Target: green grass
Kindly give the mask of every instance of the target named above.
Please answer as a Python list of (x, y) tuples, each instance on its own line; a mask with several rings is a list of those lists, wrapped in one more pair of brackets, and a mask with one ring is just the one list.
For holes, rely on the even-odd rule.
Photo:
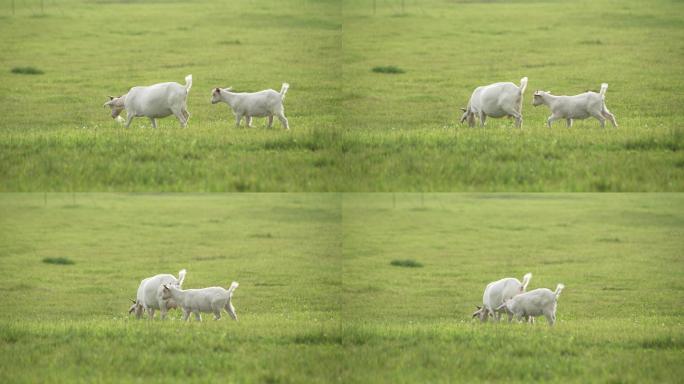
[(423, 264), (412, 259), (405, 259), (401, 260), (391, 260), (390, 265), (401, 267), (414, 268), (418, 268), (423, 267)]
[[(353, 373), (348, 382), (651, 382), (678, 382), (684, 371), (683, 285), (680, 277), (684, 271), (681, 252), (684, 246), (684, 198), (676, 194), (347, 194), (343, 196), (344, 265), (342, 318), (343, 324), (344, 367)], [(509, 275), (521, 279), (526, 272), (534, 273), (528, 289), (553, 288), (562, 281), (566, 287), (559, 299), (556, 326), (550, 330), (542, 317), (535, 325), (480, 323), (469, 316), (482, 301), (482, 293), (487, 283)], [(417, 258), (426, 265), (422, 268), (392, 268), (386, 260)]]
[[(339, 199), (332, 195), (170, 195), (80, 194), (73, 195), (39, 194), (0, 195), (0, 258), (2, 305), (5, 309), (0, 316), (0, 382), (156, 382), (331, 382), (337, 375), (337, 362), (341, 356), (339, 345), (339, 291), (341, 286), (339, 242)], [(234, 280), (241, 283), (233, 298), (240, 322), (233, 322), (226, 313), (218, 323), (205, 313), (203, 323), (183, 323), (177, 310), (172, 313), (170, 321), (138, 321), (128, 316), (129, 298), (134, 298), (140, 280), (155, 273), (175, 273), (187, 267), (186, 287), (227, 286)], [(42, 258), (68, 253), (75, 264), (65, 267), (42, 263)]]
[(372, 68), (372, 71), (378, 73), (393, 74), (397, 74), (404, 73), (406, 72), (402, 69), (395, 66), (378, 66)]
[(42, 259), (43, 262), (48, 264), (65, 265), (70, 265), (75, 263), (71, 260), (67, 258), (63, 257), (57, 257), (55, 258), (49, 257)]
[[(4, 311), (0, 317), (0, 382), (186, 382), (359, 382), (677, 382), (683, 373), (682, 249), (684, 245), (684, 197), (675, 194), (77, 194), (1, 194), (0, 199), (0, 287)], [(175, 273), (187, 267), (186, 288), (241, 283), (233, 299), (240, 321), (204, 319), (203, 323), (180, 321), (178, 310), (171, 313), (169, 321), (138, 321), (126, 314), (140, 279), (159, 272)], [(550, 330), (542, 318), (535, 324), (481, 324), (470, 318), (487, 282), (506, 276), (522, 277), (525, 272), (533, 272), (530, 289), (566, 284), (558, 305), (558, 324)], [(67, 254), (76, 263), (65, 268), (42, 263), (41, 259)], [(423, 268), (396, 268), (389, 260), (419, 260)]]
[[(257, 7), (252, 1), (134, 2), (69, 0), (47, 4), (38, 18), (36, 4), (19, 2), (13, 15), (9, 5), (0, 6), (1, 65), (7, 69), (31, 64), (46, 72), (40, 76), (20, 76), (0, 70), (0, 114), (0, 191), (538, 191), (684, 191), (683, 122), (681, 115), (684, 53), (683, 3), (670, 1), (484, 2), (434, 0), (417, 2), (378, 2), (374, 15), (371, 1), (260, 1)], [(102, 105), (108, 94), (123, 94), (130, 86), (182, 80), (190, 72), (195, 77), (188, 104), (191, 115), (189, 129), (181, 129), (173, 118), (159, 120), (159, 129), (151, 130), (147, 119), (136, 119), (128, 131), (112, 120)], [(245, 91), (279, 87), (284, 80), (292, 84), (284, 106), (293, 130), (265, 129), (264, 119), (255, 120), (256, 129), (236, 128), (226, 106), (209, 104), (211, 88), (232, 86)], [(603, 82), (610, 83), (606, 101), (621, 127), (601, 129), (595, 120), (578, 121), (571, 130), (558, 123), (552, 130), (544, 127), (548, 109), (531, 107), (531, 91), (544, 88), (558, 94), (573, 94), (596, 88)], [(459, 125), (460, 111), (476, 86), (497, 81), (518, 81), (526, 75), (530, 80), (524, 102), (524, 129), (514, 129), (512, 121), (490, 119), (485, 129)], [(401, 76), (383, 76), (370, 69), (389, 65), (405, 71)]]
[(16, 74), (37, 75), (45, 73), (39, 69), (32, 67), (13, 67), (11, 73)]

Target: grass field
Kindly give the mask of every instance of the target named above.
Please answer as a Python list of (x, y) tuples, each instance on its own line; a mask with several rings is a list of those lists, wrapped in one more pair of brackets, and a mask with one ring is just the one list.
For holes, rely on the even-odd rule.
[[(479, 194), (365, 194), (344, 196), (344, 292), (343, 319), (346, 366), (364, 375), (355, 382), (622, 382), (678, 382), (683, 373), (684, 326), (682, 322), (684, 287), (681, 281), (684, 217), (682, 196), (663, 194)], [(470, 318), (487, 283), (509, 275), (521, 279), (526, 272), (534, 273), (528, 289), (566, 285), (559, 299), (556, 326), (549, 330), (543, 318), (535, 324), (479, 324)], [(408, 258), (424, 265), (419, 268), (400, 268), (389, 263)]]
[[(682, 265), (684, 198), (674, 194), (209, 194), (0, 194), (0, 284), (2, 312), (0, 316), (0, 382), (170, 382), (406, 382), (678, 382), (683, 373), (684, 342)], [(234, 299), (240, 322), (228, 320), (181, 323), (177, 311), (169, 321), (136, 321), (125, 314), (140, 279), (158, 271), (175, 273), (187, 267), (186, 288), (241, 282)], [(505, 276), (521, 277), (527, 271), (534, 275), (529, 289), (566, 284), (559, 301), (557, 326), (550, 330), (542, 319), (536, 325), (477, 323), (469, 318), (487, 282)], [(44, 258), (68, 258), (72, 265), (45, 263)], [(391, 261), (409, 259), (421, 267), (394, 266)]]
[[(325, 195), (95, 195), (20, 194), (0, 196), (0, 264), (3, 313), (0, 317), (0, 382), (177, 382), (305, 382), (310, 376), (323, 383), (337, 376), (335, 368), (342, 350), (334, 342), (339, 339), (341, 270), (339, 200)], [(137, 321), (127, 315), (128, 304), (142, 278), (158, 273), (177, 273), (182, 267), (188, 270), (185, 287), (228, 286), (233, 279), (241, 283), (233, 298), (240, 322), (234, 322), (226, 315), (216, 323), (205, 313), (203, 323), (182, 324), (179, 312), (171, 314), (176, 321)], [(67, 257), (74, 265), (55, 265), (42, 262), (45, 257)]]
[[(0, 5), (0, 114), (0, 191), (583, 191), (684, 191), (683, 121), (681, 116), (684, 54), (684, 4), (674, 1), (471, 2), (445, 1), (244, 1), (46, 1), (43, 12), (38, 2), (18, 1)], [(172, 118), (161, 120), (159, 130), (152, 130), (143, 118), (127, 131), (113, 121), (101, 106), (108, 94), (121, 94), (134, 85), (181, 80), (189, 72), (195, 76), (189, 100), (190, 127), (183, 131)], [(256, 122), (257, 129), (235, 129), (227, 107), (209, 105), (211, 87), (232, 85), (239, 90), (278, 89), (284, 80), (292, 85), (284, 105), (293, 130), (265, 129), (263, 119)], [(490, 120), (487, 129), (471, 129), (456, 123), (474, 86), (497, 81), (518, 81), (523, 75), (531, 78), (524, 102), (524, 129), (513, 129), (509, 120)], [(607, 105), (616, 116), (621, 128), (600, 129), (596, 121), (585, 120), (568, 131), (562, 123), (549, 130), (543, 126), (549, 110), (531, 107), (531, 93), (540, 87), (564, 95), (598, 88), (601, 82), (608, 82)]]

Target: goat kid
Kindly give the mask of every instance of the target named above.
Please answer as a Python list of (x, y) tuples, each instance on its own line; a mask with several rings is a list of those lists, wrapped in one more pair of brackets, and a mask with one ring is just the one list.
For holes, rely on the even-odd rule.
[(548, 106), (552, 112), (551, 116), (547, 119), (547, 124), (550, 129), (553, 121), (561, 119), (565, 119), (568, 128), (572, 127), (573, 119), (585, 119), (592, 116), (598, 120), (603, 129), (605, 126), (605, 120), (608, 119), (614, 127), (618, 127), (615, 117), (607, 108), (605, 102), (605, 95), (608, 87), (608, 83), (602, 83), (599, 93), (588, 91), (584, 93), (572, 96), (556, 96), (547, 91), (536, 90), (534, 93), (532, 104), (538, 106), (543, 104)]
[(545, 288), (536, 289), (513, 297), (507, 300), (497, 308), (498, 310), (505, 309), (511, 316), (515, 316), (518, 320), (524, 317), (532, 317), (545, 316), (548, 322), (549, 326), (553, 326), (556, 319), (556, 315), (557, 301), (561, 292), (564, 288), (563, 284), (559, 283), (556, 288), (555, 292)]
[(228, 290), (221, 287), (212, 287), (200, 289), (193, 289), (183, 290), (173, 285), (163, 285), (162, 292), (162, 297), (166, 300), (173, 300), (183, 311), (183, 320), (187, 321), (189, 317), (190, 313), (194, 313), (197, 321), (201, 321), (201, 317), (200, 312), (209, 313), (213, 313), (216, 321), (221, 318), (221, 310), (225, 309), (232, 318), (236, 321), (238, 320), (235, 310), (232, 304), (232, 295), (239, 284), (233, 281)]
[(252, 127), (252, 117), (268, 117), (268, 127), (271, 128), (274, 115), (278, 118), (285, 129), (289, 129), (288, 121), (284, 114), (283, 100), (289, 87), (289, 83), (283, 83), (280, 92), (270, 89), (252, 93), (236, 93), (232, 92), (232, 87), (224, 88), (215, 88), (212, 93), (211, 103), (215, 104), (220, 102), (224, 102), (229, 105), (236, 118), (236, 127), (240, 126), (241, 119), (245, 117), (247, 127)]

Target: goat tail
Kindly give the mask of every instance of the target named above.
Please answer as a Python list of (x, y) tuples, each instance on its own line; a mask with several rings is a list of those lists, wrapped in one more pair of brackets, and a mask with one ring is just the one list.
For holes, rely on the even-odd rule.
[(281, 89), (280, 94), (282, 99), (284, 99), (286, 93), (290, 86), (288, 83), (283, 83)]
[(526, 291), (528, 285), (532, 277), (532, 273), (528, 273), (524, 275), (522, 283), (522, 287), (521, 287), (523, 292)]
[(521, 80), (520, 85), (520, 94), (522, 95), (527, 87), (528, 79), (527, 77), (523, 77)]
[(601, 85), (600, 92), (599, 92), (602, 98), (605, 97), (606, 92), (608, 88), (608, 84), (606, 83), (602, 83)]
[(185, 77), (186, 84), (185, 85), (186, 91), (188, 91), (191, 89), (192, 85), (192, 75), (190, 74)]
[(181, 288), (185, 278), (187, 272), (186, 269), (183, 269), (179, 271), (178, 276), (178, 287)]
[(236, 288), (237, 289), (239, 285), (238, 282), (233, 281), (230, 286), (228, 290), (229, 296), (229, 297), (233, 297), (232, 296), (234, 292)]
[(565, 287), (564, 284), (560, 283), (559, 283), (556, 288), (555, 293), (556, 300), (557, 300), (561, 292)]

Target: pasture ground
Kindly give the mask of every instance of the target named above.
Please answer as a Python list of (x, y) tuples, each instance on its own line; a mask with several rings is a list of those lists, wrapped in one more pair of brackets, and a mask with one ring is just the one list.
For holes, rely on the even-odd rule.
[[(42, 12), (38, 2), (19, 1), (0, 4), (0, 154), (0, 190), (9, 191), (471, 191), (684, 191), (683, 121), (681, 116), (684, 54), (684, 3), (671, 1), (563, 1), (551, 2), (365, 1), (241, 0), (229, 1), (45, 1)], [(140, 118), (127, 131), (112, 120), (102, 106), (108, 94), (123, 94), (130, 86), (182, 80), (189, 72), (195, 76), (189, 100), (190, 128), (181, 130), (172, 118), (161, 120), (156, 131)], [(284, 105), (293, 130), (265, 129), (263, 119), (255, 121), (256, 129), (236, 129), (225, 105), (211, 106), (209, 100), (212, 87), (233, 85), (237, 90), (279, 89), (284, 80), (292, 84)], [(513, 129), (509, 120), (490, 120), (487, 129), (472, 129), (456, 123), (474, 87), (496, 81), (518, 81), (523, 75), (531, 78), (524, 102), (524, 130)], [(561, 122), (552, 129), (543, 127), (549, 110), (531, 107), (531, 93), (540, 87), (564, 95), (597, 89), (602, 81), (610, 84), (606, 101), (621, 127), (600, 129), (596, 121), (586, 120), (567, 130)], [(373, 73), (372, 68), (396, 66), (405, 73)], [(44, 74), (12, 73), (13, 68), (33, 67)]]
[[(676, 194), (86, 194), (0, 194), (0, 306), (0, 382), (169, 382), (408, 382), (677, 382), (683, 374), (682, 273), (684, 199)], [(227, 320), (182, 323), (176, 311), (170, 321), (137, 321), (127, 316), (128, 298), (134, 295), (139, 280), (154, 271), (176, 272), (187, 267), (186, 288), (241, 282), (234, 299), (240, 322)], [(557, 326), (550, 330), (542, 319), (536, 325), (477, 323), (469, 318), (486, 282), (505, 276), (521, 277), (526, 271), (534, 273), (530, 289), (566, 284), (559, 302)], [(424, 265), (416, 269), (391, 265), (391, 261), (411, 259)], [(75, 263), (68, 265), (42, 263), (42, 259), (65, 257)]]
[[(178, 381), (205, 382), (305, 382), (311, 376), (319, 382), (329, 381), (337, 375), (334, 369), (340, 357), (339, 338), (341, 269), (338, 201), (322, 195), (215, 195), (22, 194), (0, 196), (0, 258), (2, 306), (8, 309), (0, 317), (0, 382), (159, 382)], [(233, 300), (240, 322), (233, 322), (226, 313), (218, 323), (205, 314), (202, 323), (183, 324), (177, 310), (170, 321), (137, 321), (126, 312), (142, 278), (158, 273), (174, 273), (183, 268), (188, 270), (184, 287), (227, 286), (234, 280), (240, 283)], [(45, 257), (67, 257), (74, 265), (55, 265), (42, 262)]]

